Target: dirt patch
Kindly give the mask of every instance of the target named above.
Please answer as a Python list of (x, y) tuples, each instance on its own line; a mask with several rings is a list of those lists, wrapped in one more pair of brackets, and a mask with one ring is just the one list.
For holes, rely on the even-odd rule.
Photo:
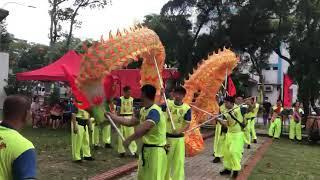
[(258, 148), (253, 157), (251, 157), (244, 167), (239, 176), (237, 179), (238, 180), (244, 180), (248, 179), (248, 178), (256, 165), (257, 164), (259, 160), (261, 160), (263, 156), (272, 143), (272, 139), (268, 138), (270, 139), (265, 140), (265, 142)]

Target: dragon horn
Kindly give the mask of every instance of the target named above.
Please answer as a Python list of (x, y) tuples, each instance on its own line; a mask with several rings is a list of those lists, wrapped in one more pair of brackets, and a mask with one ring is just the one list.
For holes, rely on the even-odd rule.
[(113, 39), (112, 33), (111, 29), (109, 32), (109, 39)]
[(124, 30), (123, 30), (125, 34), (128, 34), (129, 33), (125, 27)]
[(103, 43), (104, 43), (103, 35), (101, 35), (100, 42)]
[(118, 28), (116, 36), (117, 35), (118, 36), (122, 36), (121, 32), (119, 30)]

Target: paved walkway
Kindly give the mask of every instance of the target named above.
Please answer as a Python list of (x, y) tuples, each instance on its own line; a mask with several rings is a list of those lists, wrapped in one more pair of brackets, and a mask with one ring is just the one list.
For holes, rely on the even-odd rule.
[[(205, 141), (207, 145), (206, 146), (204, 151), (200, 154), (194, 157), (188, 158), (186, 158), (185, 167), (186, 175), (186, 179), (189, 180), (221, 180), (230, 179), (227, 177), (223, 177), (219, 175), (219, 173), (223, 168), (222, 163), (217, 164), (213, 164), (211, 161), (213, 160), (212, 154), (212, 150), (213, 146), (212, 143), (212, 138), (211, 138)], [(253, 144), (250, 149), (245, 149), (245, 151), (242, 162), (243, 167), (249, 159), (261, 145), (266, 139), (265, 137), (259, 137), (258, 140), (258, 144)], [(125, 176), (121, 178), (117, 178), (120, 180), (134, 180), (136, 176), (136, 171), (132, 172), (132, 173)]]

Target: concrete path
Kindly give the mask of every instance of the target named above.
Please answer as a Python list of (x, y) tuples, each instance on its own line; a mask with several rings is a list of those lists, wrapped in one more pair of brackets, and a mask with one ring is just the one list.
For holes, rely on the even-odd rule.
[[(200, 154), (194, 157), (188, 158), (186, 158), (185, 166), (186, 176), (186, 180), (222, 180), (231, 179), (228, 177), (223, 177), (219, 175), (219, 173), (223, 168), (222, 163), (217, 164), (213, 164), (212, 162), (213, 158), (212, 156), (213, 142), (211, 137), (210, 139), (206, 140), (206, 146), (204, 151)], [(243, 168), (247, 162), (248, 162), (249, 158), (253, 156), (256, 151), (267, 138), (265, 137), (259, 137), (258, 140), (258, 144), (253, 144), (251, 145), (251, 149), (245, 149), (245, 150), (242, 162)], [(133, 172), (123, 177), (117, 179), (122, 180), (134, 180), (136, 176), (136, 171)]]

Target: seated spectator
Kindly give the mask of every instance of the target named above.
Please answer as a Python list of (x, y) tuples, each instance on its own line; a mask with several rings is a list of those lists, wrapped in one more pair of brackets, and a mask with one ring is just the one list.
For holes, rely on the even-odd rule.
[(63, 114), (62, 127), (63, 127), (70, 122), (72, 117), (72, 113), (75, 113), (76, 112), (76, 108), (72, 101), (66, 100), (65, 100), (63, 104)]
[(62, 110), (63, 110), (61, 106), (57, 103), (51, 108), (50, 113), (50, 121), (51, 123), (49, 124), (52, 124), (52, 128), (55, 129), (56, 129), (60, 126), (60, 122), (62, 118)]
[(50, 107), (47, 103), (43, 102), (45, 103), (41, 106), (40, 110), (41, 114), (40, 112), (41, 116), (40, 114), (41, 119), (41, 123), (42, 127), (50, 127)]
[(33, 128), (37, 128), (40, 121), (40, 106), (39, 97), (37, 96), (36, 95), (33, 99), (33, 101), (31, 105), (32, 121), (32, 126)]

